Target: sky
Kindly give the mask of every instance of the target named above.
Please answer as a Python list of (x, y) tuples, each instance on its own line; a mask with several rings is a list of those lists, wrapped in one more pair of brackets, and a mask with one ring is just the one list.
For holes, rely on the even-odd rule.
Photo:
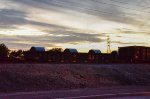
[(42, 46), (48, 49), (55, 47), (60, 47), (64, 49), (67, 48), (75, 48), (82, 52), (86, 52), (90, 49), (99, 49), (103, 52), (106, 52), (107, 48), (107, 36), (111, 37), (110, 38), (111, 44), (111, 50), (116, 50), (120, 47), (125, 46), (150, 46), (150, 0), (0, 0), (0, 43), (4, 43), (11, 49), (23, 49), (25, 50), (30, 49), (31, 46)]

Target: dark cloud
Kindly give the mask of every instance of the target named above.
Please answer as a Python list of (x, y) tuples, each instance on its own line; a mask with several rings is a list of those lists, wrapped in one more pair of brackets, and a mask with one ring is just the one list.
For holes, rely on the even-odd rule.
[(139, 30), (136, 31), (132, 29), (126, 28), (118, 29), (120, 28), (116, 29), (119, 33), (126, 34), (141, 34), (150, 35), (150, 32), (145, 30), (144, 32), (144, 30), (138, 31)]
[(1, 9), (0, 12), (0, 28), (3, 29), (14, 28), (12, 29), (16, 28), (17, 24), (18, 25), (26, 24), (27, 22), (26, 18), (25, 20), (26, 16), (26, 13), (24, 12), (11, 9)]
[[(33, 44), (32, 42), (32, 44), (28, 43), (24, 43), (12, 42), (7, 42), (9, 43), (5, 43), (9, 48), (16, 49), (24, 49), (28, 50), (33, 46), (38, 46), (45, 47), (45, 44), (44, 46), (41, 44), (37, 43)], [(51, 44), (46, 44), (47, 47), (55, 47), (57, 45)]]
[(116, 44), (127, 45), (137, 45), (141, 44), (142, 45), (147, 44), (143, 42), (128, 42), (116, 41), (111, 41), (112, 44)]
[[(67, 29), (67, 27), (59, 25), (52, 24), (48, 23), (40, 22), (30, 20), (30, 22), (28, 19), (28, 24), (36, 26), (44, 27), (48, 29), (48, 30), (52, 29), (59, 30), (63, 30)], [(45, 30), (44, 32), (46, 32)]]
[(12, 48), (16, 49), (14, 48), (19, 49), (28, 49), (32, 46), (44, 46), (53, 47), (56, 45), (54, 43), (50, 43), (50, 42), (44, 40), (42, 41), (43, 40), (39, 41), (38, 39), (42, 38), (38, 36), (30, 37), (32, 36), (12, 36), (0, 35), (0, 43), (4, 43), (5, 44), (10, 48)]
[(55, 31), (43, 31), (48, 33), (47, 35), (37, 36), (11, 36), (1, 35), (0, 38), (0, 42), (7, 44), (9, 46), (15, 48), (13, 47), (18, 46), (18, 48), (20, 48), (24, 46), (26, 48), (30, 47), (31, 46), (43, 46), (54, 47), (58, 44), (72, 44), (74, 45), (79, 44), (84, 42), (95, 43), (99, 43), (104, 41), (105, 40), (100, 38), (105, 35), (103, 34), (89, 34), (76, 32), (69, 30), (71, 31), (66, 31), (62, 29), (63, 30)]
[(80, 33), (72, 31), (56, 31), (54, 32), (53, 30), (53, 33), (49, 33), (48, 35), (38, 36), (34, 37), (36, 36), (32, 37), (34, 36), (17, 36), (17, 38), (19, 38), (23, 40), (24, 42), (25, 40), (37, 43), (46, 43), (44, 44), (49, 43), (53, 43), (51, 44), (56, 43), (65, 43), (63, 44), (68, 43), (74, 43), (79, 42), (77, 43), (86, 42), (92, 42), (96, 43), (98, 42), (102, 42), (105, 40), (101, 39), (102, 35), (100, 34), (90, 34)]
[(44, 27), (48, 29), (54, 29), (58, 30), (60, 29), (64, 29), (67, 27), (51, 24), (42, 22), (38, 22), (38, 20), (36, 21), (26, 19), (28, 18), (27, 16), (28, 14), (22, 11), (11, 9), (1, 9), (0, 12), (0, 29), (16, 29), (19, 27), (17, 26), (26, 25), (30, 25)]
[(52, 38), (50, 40), (51, 42), (66, 43), (72, 43), (79, 42), (77, 43), (84, 42), (88, 42), (92, 43), (103, 42), (103, 40), (99, 37), (103, 35), (99, 34), (92, 34), (78, 33), (72, 31), (68, 31), (68, 32), (67, 34), (67, 30), (66, 33), (59, 33), (63, 35), (61, 36), (58, 35), (60, 34), (56, 35), (56, 33), (53, 34), (57, 36), (53, 36), (49, 37)]

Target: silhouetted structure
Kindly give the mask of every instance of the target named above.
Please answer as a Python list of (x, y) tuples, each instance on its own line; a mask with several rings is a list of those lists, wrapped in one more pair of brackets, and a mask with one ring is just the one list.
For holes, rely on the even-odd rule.
[(63, 51), (65, 52), (59, 52), (47, 51), (46, 52), (44, 48), (34, 47), (31, 48), (29, 52), (28, 50), (25, 55), (25, 59), (29, 62), (40, 62), (57, 63), (121, 63), (145, 63), (150, 62), (150, 47), (136, 46), (129, 46), (125, 47), (119, 47), (119, 52), (116, 51), (112, 51), (111, 53), (101, 53), (101, 51), (99, 50), (92, 49), (87, 53), (77, 53), (79, 52), (75, 49), (68, 49), (68, 48)]
[(2, 52), (3, 52), (2, 48), (8, 52), (9, 51), (8, 48), (2, 45), (0, 52), (1, 52), (0, 61), (3, 62), (18, 62), (23, 63), (21, 62), (38, 63), (43, 63), (41, 62), (48, 63), (54, 63), (58, 64), (65, 63), (83, 63), (88, 64), (93, 63), (91, 64), (103, 63), (150, 63), (150, 47), (140, 46), (133, 46), (119, 47), (118, 51), (113, 51), (110, 53), (101, 53), (101, 51), (97, 49), (92, 49), (87, 53), (81, 53), (76, 50), (78, 49), (72, 49), (66, 48), (63, 52), (61, 48), (57, 48), (52, 50), (46, 51), (44, 47), (31, 47), (30, 50), (26, 51), (19, 50), (17, 51), (12, 51), (9, 55), (9, 57), (7, 57), (8, 53), (6, 53), (4, 56)]
[(92, 49), (88, 51), (90, 52), (88, 53), (93, 54), (101, 54), (101, 51), (97, 49)]
[(100, 57), (101, 53), (101, 51), (99, 50), (91, 49), (90, 51), (89, 49), (88, 56), (88, 61), (91, 63), (100, 63), (101, 59), (101, 55)]
[(149, 62), (150, 62), (150, 47), (140, 46), (128, 46), (126, 47), (119, 47), (119, 57), (121, 62), (123, 62), (128, 63), (126, 62), (135, 63), (141, 63), (146, 62), (144, 63)]
[(78, 62), (77, 58), (78, 60), (78, 53), (77, 49), (73, 49), (67, 48), (64, 50), (64, 59), (66, 63), (77, 63)]
[(43, 47), (31, 47), (30, 51), (33, 52), (45, 52), (45, 48)]
[(64, 51), (64, 53), (78, 53), (77, 49), (66, 48)]
[(28, 51), (24, 53), (26, 54), (24, 55), (26, 60), (30, 62), (30, 61), (33, 62), (42, 62), (46, 60), (45, 58), (46, 58), (45, 54), (46, 56), (45, 52), (45, 48), (43, 47), (30, 47), (32, 48)]
[(110, 42), (111, 44), (110, 38), (111, 37), (107, 36), (107, 52), (108, 54), (111, 53)]

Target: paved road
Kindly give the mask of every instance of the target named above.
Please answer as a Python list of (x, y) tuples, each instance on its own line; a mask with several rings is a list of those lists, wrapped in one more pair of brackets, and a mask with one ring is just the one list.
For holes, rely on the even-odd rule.
[(100, 98), (109, 99), (150, 99), (150, 85), (149, 87), (135, 86), (128, 86), (124, 87), (108, 87), (89, 89), (83, 89), (69, 90), (49, 91), (33, 92), (26, 92), (18, 93), (6, 94), (2, 94), (0, 95), (0, 99), (102, 99)]

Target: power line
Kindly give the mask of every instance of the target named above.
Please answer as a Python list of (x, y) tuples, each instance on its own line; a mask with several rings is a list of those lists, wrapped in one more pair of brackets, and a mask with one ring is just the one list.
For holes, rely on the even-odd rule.
[[(114, 15), (114, 13), (112, 12), (107, 12), (103, 10), (97, 9), (99, 10), (95, 9), (94, 9), (90, 7), (85, 6), (84, 3), (81, 3), (71, 4), (73, 2), (69, 2), (70, 4), (65, 4), (69, 1), (62, 2), (64, 1), (58, 1), (54, 0), (52, 4), (53, 6), (62, 7), (65, 9), (66, 9), (70, 8), (68, 9), (73, 10), (86, 13), (88, 14), (97, 15), (98, 16), (102, 14), (105, 15), (105, 14)], [(133, 17), (134, 16), (140, 15), (140, 17), (142, 17), (141, 14), (139, 14), (135, 13), (137, 14), (133, 13), (135, 14), (131, 13), (128, 13), (124, 12), (122, 13), (118, 13), (121, 17), (121, 14), (124, 18), (125, 14), (129, 15), (132, 14)], [(109, 5), (117, 6), (121, 8), (122, 8), (124, 7), (114, 4), (110, 4), (98, 1), (97, 2), (108, 6)], [(132, 10), (137, 11), (137, 12), (150, 14), (150, 12), (142, 12), (138, 10), (133, 9), (129, 9)], [(91, 1), (95, 1), (97, 0), (93, 0)], [(123, 9), (127, 9), (129, 8), (125, 8)]]
[[(82, 3), (72, 4), (71, 3), (73, 2), (65, 1), (55, 1), (57, 0), (53, 1), (53, 3), (51, 4), (58, 6), (59, 7), (63, 7), (76, 8), (82, 9), (85, 8), (83, 9), (92, 10), (99, 11), (101, 10), (90, 9), (92, 8), (89, 9), (89, 7), (85, 7)], [(125, 7), (114, 4), (110, 3), (112, 4), (108, 3), (95, 0), (91, 0), (97, 2), (101, 4), (107, 5), (111, 5), (119, 7), (125, 9), (127, 9), (135, 11), (142, 13), (145, 13), (150, 14), (150, 12), (144, 11), (140, 11), (138, 10)], [(70, 4), (70, 5), (65, 3), (69, 2)], [(66, 6), (63, 6), (64, 5)]]
[[(119, 7), (125, 9), (136, 11), (141, 13), (145, 13), (150, 14), (150, 12), (144, 11), (143, 10), (141, 11), (134, 9), (133, 9), (126, 7), (115, 4), (103, 2), (95, 0), (91, 0), (102, 4), (109, 5), (111, 5)], [(111, 0), (110, 1), (116, 2), (118, 1)]]
[[(122, 1), (110, 0), (111, 1), (116, 2), (121, 4), (125, 4), (129, 5), (131, 4), (130, 3), (122, 2)], [(141, 6), (137, 5), (139, 6), (135, 5), (131, 5), (132, 6), (140, 7), (146, 9), (150, 9), (150, 7)]]
[[(88, 14), (97, 15), (99, 16), (101, 14), (105, 15), (104, 14), (114, 15), (115, 14), (111, 12), (107, 12), (102, 10), (97, 9), (99, 10), (91, 8), (90, 8), (83, 5), (85, 3), (81, 4), (83, 3), (76, 3), (78, 4), (65, 5), (66, 6), (70, 8), (74, 7), (72, 8), (75, 8), (71, 10), (76, 10), (80, 12), (84, 12)], [(139, 12), (139, 14), (135, 13), (130, 13), (132, 12), (129, 13), (125, 12), (121, 13), (117, 13), (121, 16), (121, 14), (124, 18), (125, 14), (127, 15), (131, 15), (132, 17), (137, 16), (135, 17), (139, 16), (140, 19), (144, 17), (145, 19), (144, 15), (143, 17), (141, 13), (143, 13), (150, 14), (150, 12), (143, 12), (145, 11), (142, 12), (138, 10), (133, 9), (124, 7), (124, 9), (135, 10), (133, 11)], [(67, 1), (64, 2), (60, 1), (53, 1), (57, 4), (55, 5), (58, 5), (62, 7), (64, 7), (63, 5), (66, 4), (66, 2), (69, 2)], [(118, 5), (112, 4), (113, 6), (117, 6), (121, 8), (123, 8), (123, 7)], [(101, 4), (110, 5), (112, 5), (107, 3), (102, 2), (101, 3)], [(96, 0), (91, 0), (94, 1)], [(59, 2), (60, 4), (58, 4)], [(64, 4), (62, 5), (61, 4), (62, 4)], [(75, 9), (76, 8), (78, 9)]]
[[(130, 10), (142, 13), (150, 14), (150, 12), (144, 11), (143, 12), (138, 10), (125, 7), (114, 4), (110, 3), (112, 4), (108, 3), (95, 0), (91, 0), (102, 4), (109, 5), (111, 5), (116, 6), (121, 8)], [(136, 17), (136, 15), (140, 15), (140, 17), (144, 17), (145, 18), (144, 16), (141, 16), (141, 14), (134, 14)], [(124, 11), (124, 14), (132, 14), (130, 13), (125, 13)], [(114, 1), (112, 0), (111, 0), (109, 1)], [(117, 2), (117, 1), (116, 0), (116, 2)], [(113, 14), (113, 13), (112, 12), (112, 14)], [(133, 14), (132, 15), (133, 17)], [(148, 17), (148, 19), (149, 19), (149, 18)]]

